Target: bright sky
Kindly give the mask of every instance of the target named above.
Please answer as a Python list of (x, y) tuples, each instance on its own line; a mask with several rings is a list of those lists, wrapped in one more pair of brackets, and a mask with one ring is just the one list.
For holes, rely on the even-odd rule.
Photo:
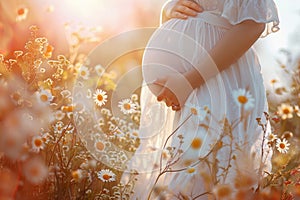
[(279, 28), (280, 26), (280, 31), (274, 34), (269, 35), (268, 37), (260, 40), (258, 44), (263, 45), (262, 52), (259, 53), (260, 60), (262, 64), (263, 68), (262, 67), (264, 77), (266, 81), (268, 81), (273, 78), (280, 78), (279, 74), (280, 74), (281, 70), (277, 66), (276, 59), (280, 59), (280, 60), (284, 59), (283, 53), (279, 53), (281, 49), (286, 49), (291, 51), (294, 57), (300, 57), (300, 0), (275, 0), (278, 8), (280, 23)]

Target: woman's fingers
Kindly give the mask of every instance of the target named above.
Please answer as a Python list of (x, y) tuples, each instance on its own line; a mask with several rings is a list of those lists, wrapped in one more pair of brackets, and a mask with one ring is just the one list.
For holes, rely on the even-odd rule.
[(197, 3), (193, 1), (189, 0), (183, 0), (179, 1), (182, 5), (189, 8), (194, 11), (198, 12), (202, 12), (203, 10), (203, 8)]
[(167, 88), (163, 88), (159, 95), (157, 96), (157, 100), (159, 101), (163, 101), (165, 102), (167, 107), (172, 107), (172, 110), (176, 111), (180, 110), (179, 102), (178, 101), (175, 95)]
[(182, 1), (178, 1), (177, 3), (172, 9), (170, 14), (170, 18), (178, 18), (185, 19), (189, 16), (196, 16), (198, 13), (203, 11), (202, 7), (198, 4), (192, 1), (186, 0), (180, 0)]

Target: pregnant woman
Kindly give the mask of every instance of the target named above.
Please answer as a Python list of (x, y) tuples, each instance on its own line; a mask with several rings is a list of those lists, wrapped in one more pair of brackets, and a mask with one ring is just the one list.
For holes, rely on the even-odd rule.
[[(161, 17), (161, 25), (153, 34), (148, 43), (144, 53), (142, 70), (144, 81), (146, 86), (142, 88), (141, 101), (142, 114), (141, 118), (140, 135), (141, 142), (140, 146), (128, 164), (128, 170), (135, 169), (139, 173), (131, 199), (207, 199), (217, 197), (220, 193), (216, 192), (219, 187), (223, 186), (223, 191), (233, 191), (224, 194), (232, 195), (237, 189), (239, 177), (242, 182), (247, 177), (246, 185), (255, 190), (260, 184), (256, 178), (264, 176), (263, 171), (271, 171), (270, 159), (272, 154), (264, 140), (268, 133), (258, 125), (257, 118), (264, 118), (264, 112), (268, 109), (259, 61), (252, 46), (259, 37), (263, 37), (278, 30), (279, 23), (276, 6), (272, 0), (173, 0), (165, 3)], [(126, 182), (128, 177), (125, 171), (122, 181)]]

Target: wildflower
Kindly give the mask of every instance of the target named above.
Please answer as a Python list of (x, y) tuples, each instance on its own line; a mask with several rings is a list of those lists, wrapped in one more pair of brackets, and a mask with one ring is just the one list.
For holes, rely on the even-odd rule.
[(131, 138), (136, 139), (139, 137), (139, 130), (137, 129), (132, 129), (130, 132), (130, 134)]
[(252, 96), (249, 91), (247, 91), (244, 89), (238, 89), (233, 91), (233, 95), (234, 99), (237, 104), (238, 105), (243, 107), (247, 110), (249, 110), (254, 107), (254, 101), (255, 101), (253, 97)]
[(98, 76), (102, 76), (105, 71), (105, 68), (99, 64), (95, 66), (95, 70)]
[(82, 170), (79, 169), (72, 171), (72, 174), (71, 172), (73, 180), (77, 182), (81, 180), (83, 177), (83, 175)]
[(37, 97), (39, 102), (47, 104), (51, 104), (50, 103), (53, 99), (53, 97), (51, 91), (47, 89), (45, 90), (43, 89), (38, 92), (36, 92)]
[(213, 193), (216, 197), (217, 199), (221, 199), (226, 198), (230, 196), (231, 196), (232, 190), (230, 186), (226, 184), (222, 184), (224, 185), (217, 185), (217, 186), (213, 188)]
[(61, 109), (64, 113), (65, 112), (69, 113), (74, 111), (75, 106), (74, 105), (70, 105), (68, 106), (62, 106)]
[(289, 149), (290, 144), (288, 142), (285, 138), (281, 139), (277, 139), (276, 141), (276, 145), (277, 149), (280, 153), (287, 153), (287, 152)]
[(25, 20), (27, 18), (28, 12), (29, 10), (27, 8), (23, 7), (19, 8), (17, 11), (17, 15), (16, 20), (17, 22)]
[(94, 144), (96, 150), (100, 152), (103, 152), (105, 148), (105, 144), (101, 141), (99, 141), (95, 142), (95, 146)]
[(191, 143), (191, 148), (197, 150), (195, 149), (200, 149), (200, 148), (202, 145), (202, 140), (198, 137), (197, 137), (193, 139)]
[(131, 114), (135, 112), (136, 108), (136, 104), (135, 104), (129, 99), (122, 99), (124, 100), (120, 101), (118, 106), (123, 113), (126, 114)]
[(51, 45), (47, 45), (44, 50), (43, 56), (48, 59), (51, 58), (53, 50), (54, 50), (54, 47)]
[(278, 115), (280, 115), (283, 120), (290, 118), (294, 117), (293, 116), (293, 107), (288, 104), (282, 103), (278, 108)]
[(67, 98), (67, 97), (71, 96), (72, 93), (68, 90), (64, 90), (60, 92), (60, 93), (63, 98)]
[(294, 111), (298, 117), (300, 117), (300, 113), (299, 106), (297, 105), (294, 106)]
[(34, 136), (32, 139), (32, 149), (34, 152), (38, 152), (44, 148), (44, 141), (42, 137), (38, 136)]
[(32, 158), (32, 159), (26, 161), (23, 168), (24, 172), (24, 174), (27, 180), (34, 184), (38, 184), (42, 182), (47, 176), (48, 174), (48, 170), (44, 163), (40, 159), (36, 158)]
[(65, 113), (60, 110), (59, 110), (55, 112), (54, 115), (55, 119), (59, 121), (63, 119), (65, 117)]
[(102, 170), (98, 172), (97, 171), (97, 175), (100, 180), (104, 182), (111, 182), (115, 181), (115, 176), (116, 176), (113, 172), (108, 169), (104, 169), (106, 170)]
[(133, 101), (137, 101), (138, 99), (138, 95), (136, 94), (132, 94), (131, 99)]
[(94, 102), (95, 102), (97, 106), (101, 107), (101, 106), (105, 105), (105, 104), (107, 101), (107, 97), (106, 92), (100, 89), (97, 89), (95, 93), (93, 95)]
[(89, 78), (90, 73), (87, 67), (85, 66), (81, 66), (81, 68), (79, 70), (79, 76), (86, 80)]
[(74, 125), (70, 124), (69, 123), (65, 130), (66, 134), (72, 134), (73, 133), (75, 129)]
[(92, 98), (92, 92), (89, 88), (87, 91), (87, 96), (86, 96), (88, 99)]
[(186, 170), (187, 173), (193, 175), (196, 173), (196, 169), (193, 167), (188, 167)]
[(273, 79), (269, 82), (273, 85), (279, 81), (277, 79)]
[(282, 135), (281, 138), (284, 138), (288, 140), (289, 139), (293, 137), (293, 133), (289, 131), (285, 131)]
[(276, 140), (278, 138), (276, 134), (271, 133), (270, 135), (269, 133), (268, 140), (268, 141), (272, 142)]
[(54, 133), (59, 134), (61, 134), (64, 129), (64, 123), (61, 121), (60, 121), (56, 122), (56, 124), (54, 126)]
[(206, 107), (197, 106), (190, 104), (185, 105), (190, 108), (191, 115), (192, 113), (195, 117), (196, 115), (200, 121), (204, 120), (204, 118), (205, 118), (207, 114), (207, 111)]

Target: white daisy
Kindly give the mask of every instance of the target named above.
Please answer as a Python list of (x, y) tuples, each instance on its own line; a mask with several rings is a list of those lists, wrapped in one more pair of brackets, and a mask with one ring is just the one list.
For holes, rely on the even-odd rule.
[(43, 89), (37, 92), (36, 93), (37, 98), (39, 102), (47, 104), (51, 104), (49, 103), (53, 100), (54, 96), (53, 98), (51, 91), (47, 89), (45, 90)]
[(136, 104), (135, 104), (129, 99), (122, 99), (124, 100), (120, 101), (118, 106), (123, 113), (126, 114), (131, 114), (135, 112), (137, 107)]
[(61, 134), (63, 132), (64, 128), (64, 123), (61, 121), (60, 121), (56, 122), (56, 124), (54, 126), (54, 133), (57, 134)]
[(195, 167), (188, 167), (186, 170), (187, 173), (191, 175), (195, 175), (196, 174), (196, 170)]
[(43, 149), (44, 149), (44, 139), (42, 137), (38, 136), (34, 136), (33, 138), (32, 136), (32, 151), (37, 152), (38, 152)]
[(203, 121), (205, 118), (207, 114), (207, 108), (206, 106), (204, 107), (193, 105), (189, 103), (185, 105), (189, 108), (190, 108), (191, 115), (192, 113), (194, 116), (198, 116), (196, 117), (201, 121)]
[(105, 68), (101, 65), (99, 64), (95, 66), (95, 70), (98, 76), (102, 76), (105, 71)]
[(280, 115), (283, 120), (290, 118), (294, 117), (293, 116), (293, 107), (291, 105), (284, 103), (282, 103), (278, 108), (278, 115)]
[(76, 170), (75, 170), (71, 172), (73, 180), (77, 182), (79, 182), (83, 177), (83, 175), (82, 170), (78, 169)]
[(81, 66), (78, 73), (80, 77), (81, 77), (86, 80), (89, 78), (90, 73), (87, 67), (85, 66)]
[(96, 141), (94, 145), (94, 146), (96, 150), (96, 151), (101, 152), (103, 152), (105, 149), (105, 143), (99, 140), (100, 141)]
[(95, 102), (97, 106), (101, 107), (101, 106), (105, 105), (105, 104), (107, 101), (107, 97), (106, 92), (100, 89), (97, 89), (95, 93), (93, 95), (94, 102)]
[(16, 20), (17, 22), (22, 21), (26, 19), (29, 11), (28, 8), (22, 7), (18, 9), (17, 12)]
[(116, 180), (115, 177), (116, 176), (113, 172), (108, 169), (103, 169), (105, 170), (102, 170), (98, 172), (97, 173), (98, 178), (102, 181), (105, 182), (112, 182)]
[(287, 152), (289, 149), (290, 144), (288, 142), (285, 138), (281, 139), (277, 139), (276, 141), (276, 145), (277, 149), (280, 153), (287, 153)]
[(63, 119), (65, 117), (65, 113), (60, 110), (59, 110), (55, 112), (54, 115), (55, 119), (59, 121)]
[(234, 99), (238, 106), (244, 107), (245, 110), (249, 110), (253, 108), (254, 107), (254, 103), (255, 101), (250, 92), (244, 89), (238, 89), (233, 91), (233, 95)]
[(268, 140), (268, 141), (272, 142), (278, 139), (277, 135), (272, 133), (270, 135), (269, 133)]

